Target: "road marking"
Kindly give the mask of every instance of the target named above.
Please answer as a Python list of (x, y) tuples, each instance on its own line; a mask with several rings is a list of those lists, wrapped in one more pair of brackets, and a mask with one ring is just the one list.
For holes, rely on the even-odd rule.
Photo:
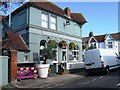
[(100, 78), (100, 79), (104, 77), (102, 76), (98, 78)]
[(87, 84), (91, 82), (89, 81), (88, 81), (83, 84)]
[(118, 83), (117, 86), (120, 86), (120, 83)]
[(98, 79), (92, 79), (94, 80), (90, 80), (92, 81), (96, 81)]

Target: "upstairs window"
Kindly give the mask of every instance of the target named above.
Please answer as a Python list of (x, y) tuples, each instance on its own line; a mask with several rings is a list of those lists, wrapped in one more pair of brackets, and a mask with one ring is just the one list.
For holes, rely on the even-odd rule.
[(50, 18), (50, 29), (55, 30), (56, 30), (56, 17), (52, 16)]
[(112, 42), (108, 42), (108, 48), (113, 48), (113, 43)]
[(42, 13), (41, 20), (41, 26), (45, 28), (48, 28), (48, 14)]

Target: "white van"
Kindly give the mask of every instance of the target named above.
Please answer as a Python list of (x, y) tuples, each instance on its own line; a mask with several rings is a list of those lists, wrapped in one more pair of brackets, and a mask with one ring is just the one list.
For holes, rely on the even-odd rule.
[(118, 57), (117, 52), (113, 51), (115, 50), (103, 49), (93, 49), (85, 51), (85, 52), (84, 56), (85, 54), (84, 62), (86, 69), (87, 72), (93, 71), (97, 71), (95, 70), (100, 71), (98, 70), (106, 71), (108, 74), (110, 70), (113, 69), (118, 68), (120, 63), (119, 64), (120, 60), (120, 59), (116, 58)]

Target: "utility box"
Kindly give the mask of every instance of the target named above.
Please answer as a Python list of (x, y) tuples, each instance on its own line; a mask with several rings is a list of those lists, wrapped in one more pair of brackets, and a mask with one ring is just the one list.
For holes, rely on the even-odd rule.
[(0, 86), (7, 85), (8, 83), (8, 56), (0, 56)]

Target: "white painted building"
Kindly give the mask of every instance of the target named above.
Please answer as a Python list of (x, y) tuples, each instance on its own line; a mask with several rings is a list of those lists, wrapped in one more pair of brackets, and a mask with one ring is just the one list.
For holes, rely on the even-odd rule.
[[(90, 31), (89, 36), (90, 37), (83, 37), (82, 42), (83, 40), (83, 47), (84, 45), (83, 49), (84, 51), (88, 49), (92, 46), (94, 48), (100, 48), (111, 49), (109, 50), (113, 49), (117, 51), (118, 51), (119, 55), (120, 53), (120, 49), (119, 51), (120, 47), (120, 32), (117, 33), (107, 34), (94, 36), (92, 31), (91, 33)], [(83, 54), (84, 56), (84, 53)]]

